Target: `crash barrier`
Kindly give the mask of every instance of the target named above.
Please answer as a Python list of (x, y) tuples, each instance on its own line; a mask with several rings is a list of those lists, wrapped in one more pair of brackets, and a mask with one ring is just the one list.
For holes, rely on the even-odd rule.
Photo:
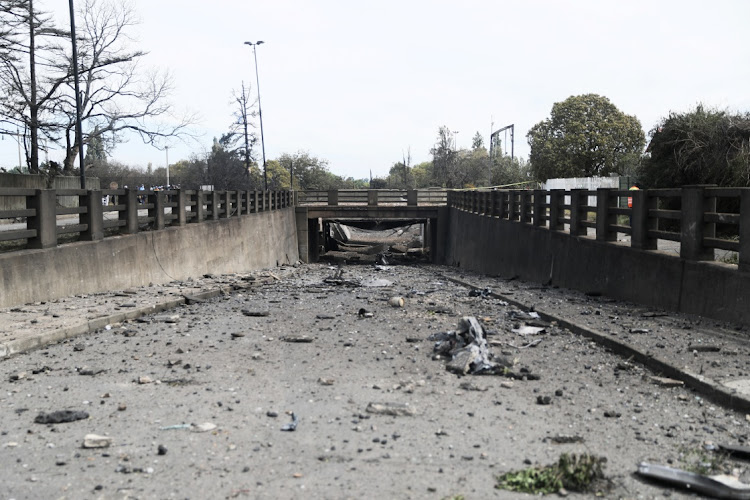
[[(179, 226), (286, 208), (294, 205), (294, 195), (288, 191), (229, 191), (112, 189), (101, 190), (61, 189), (53, 190), (0, 188), (0, 199), (8, 197), (25, 199), (24, 209), (0, 210), (0, 219), (25, 222), (25, 227), (8, 229), (0, 232), (0, 242), (12, 243), (6, 250), (50, 248), (71, 241), (78, 235), (78, 241), (97, 241), (108, 237), (126, 234), (134, 234), (144, 229), (159, 230), (172, 226)], [(61, 198), (77, 198), (76, 206), (62, 206)]]
[(397, 190), (388, 189), (376, 190), (343, 190), (311, 190), (298, 192), (298, 206), (386, 206), (390, 207), (407, 206), (423, 206), (446, 205), (448, 191), (443, 189)]
[[(446, 262), (483, 273), (513, 276), (633, 301), (648, 305), (732, 321), (750, 322), (750, 207), (750, 188), (691, 187), (632, 191), (604, 188), (596, 190), (458, 191), (449, 193), (448, 201), (450, 213)], [(737, 265), (713, 261), (716, 249), (737, 252)], [(679, 256), (657, 250), (657, 240), (670, 240), (679, 248)], [(620, 199), (632, 197), (632, 208), (621, 207)], [(622, 234), (631, 236), (629, 244), (618, 240)], [(588, 196), (596, 196), (596, 206), (588, 205)]]

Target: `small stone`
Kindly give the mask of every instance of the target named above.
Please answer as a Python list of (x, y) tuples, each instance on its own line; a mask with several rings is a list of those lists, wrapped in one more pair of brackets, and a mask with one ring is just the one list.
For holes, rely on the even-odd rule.
[(330, 386), (334, 384), (334, 379), (330, 378), (324, 378), (322, 377), (318, 379), (318, 383), (321, 385), (326, 386)]
[(231, 337), (234, 338), (240, 338), (245, 337), (245, 333), (237, 332), (233, 332), (232, 334), (231, 332)]
[(539, 395), (541, 396), (537, 396), (536, 402), (540, 405), (549, 405), (553, 402), (550, 396), (543, 396)]
[(85, 349), (85, 345), (82, 343), (78, 343), (73, 346), (73, 350), (77, 352), (83, 351)]
[(158, 445), (157, 452), (158, 455), (162, 456), (167, 454), (168, 449), (163, 445)]
[(274, 411), (267, 411), (266, 414), (266, 416), (273, 418), (275, 418), (279, 416), (278, 412)]
[(138, 378), (138, 384), (144, 385), (145, 384), (149, 384), (153, 383), (153, 379), (147, 376), (142, 376)]
[(122, 403), (118, 405), (117, 410), (120, 411), (125, 411), (127, 409), (127, 405), (123, 403)]
[(513, 388), (513, 382), (508, 381), (504, 381), (500, 383), (500, 385), (502, 388), (506, 388), (508, 389)]

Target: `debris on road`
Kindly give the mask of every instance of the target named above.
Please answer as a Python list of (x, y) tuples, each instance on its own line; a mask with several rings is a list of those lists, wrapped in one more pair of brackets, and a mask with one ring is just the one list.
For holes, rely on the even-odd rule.
[(89, 414), (85, 411), (67, 410), (61, 410), (48, 413), (41, 412), (34, 420), (35, 423), (44, 424), (55, 424), (72, 422), (89, 418)]
[(290, 343), (311, 343), (315, 340), (313, 338), (305, 335), (289, 335), (280, 338), (282, 341)]
[(388, 300), (388, 304), (392, 307), (404, 307), (404, 305), (405, 301), (404, 301), (403, 297), (392, 297)]
[(680, 387), (684, 386), (684, 381), (678, 380), (664, 377), (652, 376), (648, 378), (658, 385), (664, 387)]
[(295, 431), (298, 425), (298, 419), (295, 413), (291, 412), (290, 416), (291, 416), (292, 421), (284, 425), (281, 429), (281, 431), (291, 432)]
[(365, 412), (379, 415), (396, 416), (413, 416), (417, 414), (416, 409), (405, 403), (394, 403), (390, 402), (384, 403), (376, 403), (370, 402), (366, 408)]
[(88, 449), (95, 448), (106, 448), (110, 446), (112, 442), (112, 438), (107, 436), (103, 436), (95, 434), (87, 434), (84, 438), (83, 447)]
[(269, 316), (270, 312), (266, 310), (261, 311), (257, 311), (245, 309), (241, 311), (243, 315), (251, 317), (265, 317)]
[[(503, 358), (496, 358), (490, 354), (483, 329), (475, 317), (463, 317), (459, 321), (457, 330), (453, 332), (433, 334), (427, 340), (435, 341), (434, 352), (439, 355), (450, 355), (451, 359), (446, 366), (449, 371), (461, 375), (470, 373), (475, 374), (493, 374), (506, 371), (503, 369), (512, 366), (512, 362)], [(500, 360), (495, 363), (491, 358)]]
[(750, 485), (741, 482), (734, 476), (723, 475), (706, 476), (665, 466), (646, 463), (640, 463), (636, 472), (643, 477), (662, 482), (715, 498), (735, 500), (750, 500)]

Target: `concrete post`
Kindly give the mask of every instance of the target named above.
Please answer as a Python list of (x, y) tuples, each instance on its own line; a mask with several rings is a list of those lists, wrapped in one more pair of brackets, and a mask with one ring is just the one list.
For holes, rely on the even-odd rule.
[(419, 205), (418, 204), (418, 191), (414, 189), (409, 189), (411, 190), (407, 190), (407, 206), (411, 206), (410, 207)]
[(256, 190), (254, 190), (252, 196), (252, 213), (258, 213), (259, 211), (259, 192)]
[(164, 209), (165, 201), (163, 191), (156, 191), (152, 194), (148, 195), (148, 203), (154, 206), (148, 209), (148, 214), (149, 218), (153, 218), (153, 226), (156, 231), (164, 228)]
[(528, 190), (523, 190), (519, 192), (519, 219), (518, 219), (521, 223), (525, 223), (529, 222), (528, 203)]
[(37, 233), (36, 237), (28, 239), (28, 248), (38, 249), (55, 247), (57, 243), (56, 210), (56, 192), (53, 190), (35, 190), (35, 195), (26, 197), (26, 208), (35, 210), (37, 215), (27, 218), (27, 229), (35, 229)]
[(177, 196), (177, 216), (176, 220), (178, 225), (182, 226), (186, 225), (187, 218), (186, 217), (186, 195), (184, 189), (179, 189)]
[(119, 212), (119, 220), (125, 221), (125, 225), (120, 227), (120, 232), (124, 234), (133, 234), (137, 233), (139, 229), (138, 222), (138, 209), (137, 190), (128, 188), (126, 190), (124, 197), (125, 210)]
[(740, 244), (738, 269), (742, 272), (750, 272), (750, 188), (744, 188), (741, 193), (740, 198), (740, 212), (739, 235), (739, 246)]
[(651, 204), (657, 203), (655, 198), (649, 201), (647, 190), (633, 190), (628, 194), (632, 197), (631, 220), (631, 247), (643, 250), (657, 249), (657, 239), (649, 237), (648, 232), (651, 229), (656, 229), (656, 225), (657, 219), (648, 220), (648, 212)]
[[(87, 230), (80, 233), (80, 241), (97, 241), (103, 239), (103, 218), (102, 195), (101, 190), (89, 190), (86, 195), (79, 198), (80, 201), (82, 197), (88, 213), (80, 214), (80, 223), (88, 226)], [(83, 204), (79, 201), (79, 206)]]
[(228, 190), (220, 194), (220, 203), (223, 209), (219, 211), (219, 218), (230, 218), (232, 211), (232, 191)]
[(578, 189), (570, 190), (570, 234), (573, 236), (587, 235), (587, 228), (581, 224), (583, 213), (581, 207), (583, 203), (587, 198), (587, 196), (582, 196), (582, 190)]
[(715, 224), (708, 224), (704, 222), (704, 213), (708, 211), (714, 212), (716, 207), (716, 198), (704, 198), (705, 186), (687, 186), (682, 188), (680, 257), (689, 260), (714, 260), (714, 249), (703, 247), (703, 237), (713, 237), (715, 233)]
[(377, 206), (378, 204), (378, 192), (375, 190), (368, 190), (367, 195), (367, 202), (368, 206)]
[(219, 196), (218, 192), (214, 190), (210, 192), (209, 197), (211, 208), (211, 220), (219, 220)]
[(550, 206), (549, 211), (549, 229), (553, 231), (559, 231), (564, 229), (564, 222), (561, 221), (561, 205), (564, 199), (564, 190), (557, 189), (549, 191), (549, 202)]
[(503, 219), (507, 217), (508, 211), (508, 207), (507, 203), (509, 192), (507, 191), (501, 191), (498, 193), (499, 203), (497, 213), (498, 218)]
[(498, 191), (493, 190), (489, 192), (488, 211), (487, 216), (495, 218), (497, 210)]
[(544, 215), (545, 209), (543, 205), (546, 198), (546, 191), (537, 189), (533, 191), (533, 213), (532, 224), (537, 227), (545, 225)]
[(336, 190), (329, 190), (328, 193), (328, 205), (330, 206), (334, 206), (338, 205), (338, 191)]
[(206, 216), (204, 205), (205, 192), (199, 189), (194, 196), (195, 204), (193, 207), (196, 215), (191, 222), (196, 223), (200, 223), (204, 221)]
[(597, 193), (596, 224), (596, 237), (597, 241), (616, 241), (617, 237), (617, 232), (610, 228), (617, 223), (616, 215), (610, 211), (611, 204), (613, 199), (610, 195), (611, 188), (598, 188)]
[(298, 248), (298, 252), (300, 260), (305, 263), (310, 263), (309, 233), (308, 218), (308, 211), (307, 207), (295, 207), (295, 219), (297, 232)]
[(308, 253), (309, 262), (313, 263), (318, 261), (320, 252), (319, 251), (320, 241), (318, 227), (318, 219), (307, 219), (308, 235), (308, 246), (309, 250)]

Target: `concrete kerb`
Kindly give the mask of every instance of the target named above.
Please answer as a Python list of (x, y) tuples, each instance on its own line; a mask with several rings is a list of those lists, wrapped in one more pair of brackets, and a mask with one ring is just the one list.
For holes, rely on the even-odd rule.
[[(716, 382), (678, 367), (648, 352), (644, 352), (639, 349), (620, 340), (601, 332), (590, 329), (571, 321), (559, 318), (535, 308), (535, 310), (543, 320), (550, 322), (555, 321), (557, 325), (574, 333), (590, 339), (601, 345), (610, 349), (616, 354), (627, 359), (633, 359), (659, 374), (681, 381), (688, 387), (717, 404), (735, 410), (750, 413), (750, 400), (732, 389), (727, 388)], [(523, 309), (528, 309), (527, 305), (492, 291), (491, 296)], [(482, 288), (461, 280), (445, 276), (441, 277), (445, 279), (470, 289), (482, 290)]]
[(244, 286), (232, 285), (184, 295), (179, 298), (166, 300), (147, 306), (119, 312), (94, 318), (84, 322), (56, 330), (14, 340), (0, 344), (0, 360), (46, 346), (50, 344), (93, 332), (110, 324), (131, 320), (172, 309), (184, 304), (188, 304), (211, 299), (221, 295), (248, 289), (252, 285)]

